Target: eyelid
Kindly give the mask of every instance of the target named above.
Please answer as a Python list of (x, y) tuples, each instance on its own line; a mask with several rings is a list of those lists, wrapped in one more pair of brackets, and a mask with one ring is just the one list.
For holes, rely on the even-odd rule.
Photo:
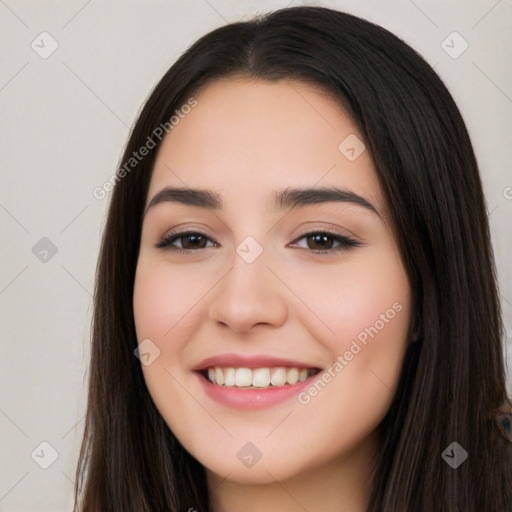
[(328, 233), (334, 236), (340, 236), (348, 238), (353, 238), (356, 240), (360, 240), (362, 239), (352, 231), (341, 225), (327, 222), (310, 221), (303, 224), (299, 227), (297, 231), (302, 234), (297, 236), (303, 236), (308, 234), (320, 232), (324, 233)]

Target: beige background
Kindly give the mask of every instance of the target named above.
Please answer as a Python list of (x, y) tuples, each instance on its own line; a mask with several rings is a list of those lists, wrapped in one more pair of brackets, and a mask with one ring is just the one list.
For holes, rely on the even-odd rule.
[[(0, 269), (1, 346), (0, 377), (0, 511), (71, 511), (74, 473), (82, 431), (86, 397), (83, 385), (87, 364), (94, 274), (101, 230), (108, 202), (95, 199), (91, 192), (113, 174), (134, 116), (151, 88), (183, 50), (204, 33), (223, 24), (287, 5), (320, 4), (359, 15), (386, 27), (418, 50), (436, 68), (455, 98), (469, 127), (482, 173), (496, 253), (508, 337), (509, 387), (512, 380), (512, 267), (509, 262), (512, 246), (512, 145), (509, 140), (512, 129), (512, 0), (434, 1), (421, 0), (317, 2), (199, 0), (149, 1), (28, 1), (0, 0), (0, 106), (2, 114), (0, 137), (0, 224), (2, 232), (2, 263)], [(456, 30), (470, 46), (457, 58), (450, 57), (441, 46), (443, 41)], [(452, 37), (455, 53), (463, 49), (464, 40)], [(52, 462), (52, 454), (59, 456), (46, 470), (41, 467)], [(46, 57), (54, 44), (59, 48)]]

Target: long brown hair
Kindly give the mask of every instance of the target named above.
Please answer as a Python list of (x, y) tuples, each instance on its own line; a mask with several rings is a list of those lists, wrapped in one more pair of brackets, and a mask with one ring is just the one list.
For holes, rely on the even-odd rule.
[[(485, 203), (475, 156), (464, 122), (449, 92), (433, 69), (411, 48), (387, 30), (354, 16), (321, 7), (299, 7), (280, 10), (250, 21), (235, 23), (216, 29), (193, 44), (166, 73), (149, 96), (135, 124), (122, 159), (123, 164), (156, 133), (199, 89), (222, 77), (240, 75), (265, 81), (293, 79), (315, 84), (338, 99), (353, 117), (372, 156), (413, 293), (414, 320), (419, 337), (406, 352), (399, 384), (390, 409), (380, 426), (381, 444), (373, 476), (368, 512), (429, 511), (507, 511), (512, 504), (512, 445), (500, 437), (494, 423), (494, 413), (507, 402), (502, 323)], [(87, 412), (84, 437), (77, 472), (75, 511), (91, 512), (210, 511), (204, 468), (179, 443), (154, 406), (144, 381), (139, 360), (133, 355), (137, 345), (132, 304), (133, 287), (141, 233), (142, 215), (159, 140), (156, 145), (131, 171), (117, 174), (101, 245), (96, 280)], [(455, 470), (443, 460), (442, 453), (454, 441), (468, 452), (468, 459)]]

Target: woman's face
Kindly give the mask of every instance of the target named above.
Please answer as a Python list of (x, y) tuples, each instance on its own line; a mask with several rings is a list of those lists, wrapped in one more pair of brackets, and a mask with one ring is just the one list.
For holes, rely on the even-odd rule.
[(410, 312), (410, 288), (390, 227), (385, 223), (386, 209), (371, 158), (354, 123), (330, 97), (307, 85), (283, 81), (271, 83), (225, 79), (209, 85), (196, 97), (197, 106), (182, 109), (178, 124), (166, 135), (157, 155), (146, 204), (133, 298), (135, 321), (145, 380), (155, 405), (181, 444), (213, 474), (241, 483), (262, 483), (290, 478), (315, 468), (337, 465), (361, 452), (368, 455), (375, 429), (387, 411), (395, 391), (406, 346)]

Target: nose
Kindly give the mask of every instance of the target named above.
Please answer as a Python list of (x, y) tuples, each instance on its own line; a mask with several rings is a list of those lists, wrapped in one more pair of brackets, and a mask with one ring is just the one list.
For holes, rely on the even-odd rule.
[(272, 271), (267, 267), (263, 253), (255, 262), (248, 263), (237, 254), (235, 254), (232, 268), (212, 291), (214, 295), (210, 303), (209, 318), (217, 323), (229, 327), (233, 332), (240, 333), (250, 332), (256, 325), (265, 325), (275, 327), (280, 327), (285, 323), (288, 316), (288, 307), (285, 292), (285, 288)]

